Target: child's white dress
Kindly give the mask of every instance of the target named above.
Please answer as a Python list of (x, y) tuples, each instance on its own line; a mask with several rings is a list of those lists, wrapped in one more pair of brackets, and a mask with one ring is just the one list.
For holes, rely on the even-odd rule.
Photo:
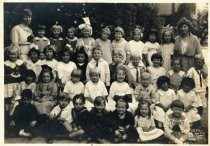
[(148, 58), (149, 66), (152, 66), (153, 64), (151, 58), (153, 54), (157, 53), (160, 47), (160, 44), (156, 42), (154, 43), (152, 43), (148, 41), (148, 42), (145, 43), (145, 47), (147, 50)]
[[(135, 119), (135, 126), (139, 135), (139, 138), (141, 142), (153, 140), (159, 137), (165, 133), (160, 129), (157, 128), (155, 126), (154, 119), (152, 116), (150, 117), (135, 116), (134, 121)], [(154, 129), (151, 130), (147, 132), (142, 130), (145, 128), (145, 129), (149, 129), (151, 127), (155, 127)]]
[(131, 56), (134, 55), (138, 55), (142, 58), (140, 59), (144, 59), (142, 57), (142, 54), (146, 54), (147, 53), (147, 49), (144, 48), (146, 48), (144, 43), (142, 41), (138, 41), (138, 42), (134, 40), (130, 40), (132, 41), (129, 41), (130, 50), (131, 54)]
[[(168, 108), (175, 99), (176, 101), (176, 95), (174, 91), (175, 90), (169, 89), (166, 91), (164, 91), (160, 89), (157, 91), (156, 98), (157, 98), (156, 100), (156, 104), (160, 104), (159, 103), (166, 108)], [(165, 118), (165, 116), (171, 113), (172, 112), (170, 108), (169, 110), (165, 112), (163, 109), (158, 106), (155, 106), (155, 108), (153, 112), (154, 119), (161, 122), (164, 122)]]
[(184, 92), (182, 88), (181, 90), (179, 90), (177, 94), (177, 98), (183, 102), (185, 107), (185, 108), (189, 106), (189, 105), (193, 106), (193, 108), (186, 112), (185, 111), (186, 116), (191, 124), (192, 121), (193, 122), (197, 121), (201, 119), (200, 115), (197, 113), (197, 109), (196, 108), (201, 104), (201, 100), (197, 97), (194, 91), (192, 91), (192, 90), (187, 93)]
[[(98, 83), (93, 83), (92, 81), (88, 81), (85, 85), (85, 89), (84, 94), (85, 97), (89, 97), (90, 98), (94, 101), (94, 100), (97, 96), (101, 96), (105, 97), (109, 95), (108, 94), (105, 84), (100, 80), (99, 79)], [(90, 101), (86, 99), (85, 106), (89, 111), (90, 111), (93, 106), (94, 108), (94, 104), (90, 102)]]

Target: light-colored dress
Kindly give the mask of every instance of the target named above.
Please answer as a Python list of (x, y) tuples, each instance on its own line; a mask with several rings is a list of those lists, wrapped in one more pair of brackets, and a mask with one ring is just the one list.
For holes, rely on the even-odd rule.
[(200, 105), (202, 104), (200, 99), (196, 96), (195, 92), (193, 91), (192, 90), (187, 93), (184, 92), (182, 88), (181, 90), (178, 91), (177, 95), (177, 99), (181, 100), (184, 104), (185, 108), (191, 105), (192, 106), (194, 107), (188, 111), (185, 112), (186, 116), (191, 124), (191, 122), (193, 122), (197, 121), (201, 119), (200, 115), (197, 113), (197, 109), (196, 108)]
[(165, 71), (169, 71), (171, 68), (171, 56), (172, 56), (174, 52), (175, 44), (171, 43), (169, 44), (165, 44), (161, 45), (160, 50), (163, 60), (163, 67), (167, 70)]
[(28, 55), (27, 55), (29, 51), (31, 43), (29, 42), (27, 42), (27, 38), (33, 34), (32, 30), (28, 27), (23, 25), (24, 24), (21, 24), (14, 26), (11, 31), (11, 40), (12, 44), (18, 43), (17, 44), (19, 45), (19, 49), (21, 52), (20, 59), (24, 60), (25, 62), (28, 58)]
[(142, 129), (149, 129), (151, 127), (155, 127), (154, 119), (151, 115), (151, 117), (146, 116), (146, 117), (139, 116), (135, 116), (134, 121), (135, 119), (135, 126), (139, 135), (139, 138), (141, 142), (153, 140), (159, 137), (165, 133), (160, 129), (156, 128), (155, 128), (147, 132)]
[(160, 44), (156, 42), (155, 43), (147, 42), (145, 44), (145, 48), (147, 49), (148, 59), (149, 65), (152, 66), (153, 64), (151, 58), (153, 54), (157, 53), (160, 47)]
[(130, 51), (131, 52), (131, 56), (134, 55), (138, 55), (142, 58), (140, 59), (144, 59), (142, 57), (142, 54), (147, 54), (147, 50), (145, 45), (142, 41), (138, 41), (138, 42), (134, 40), (130, 40), (132, 41), (129, 41)]
[(39, 51), (43, 53), (44, 48), (48, 45), (50, 45), (50, 40), (49, 39), (45, 37), (41, 38), (37, 36), (37, 37), (34, 38), (34, 42), (37, 46), (38, 44), (38, 47)]
[(27, 69), (30, 69), (34, 71), (36, 75), (36, 81), (38, 81), (38, 78), (42, 69), (41, 67), (42, 63), (42, 62), (43, 61), (39, 60), (35, 63), (34, 63), (30, 60), (28, 60), (25, 62)]
[[(85, 85), (85, 89), (84, 94), (85, 97), (89, 97), (90, 98), (94, 101), (94, 100), (97, 96), (101, 96), (105, 97), (109, 95), (108, 94), (105, 84), (101, 81), (99, 79), (98, 83), (93, 83), (92, 81), (88, 81)], [(90, 111), (93, 106), (94, 108), (94, 104), (92, 103), (88, 100), (87, 99), (85, 105), (88, 110)]]

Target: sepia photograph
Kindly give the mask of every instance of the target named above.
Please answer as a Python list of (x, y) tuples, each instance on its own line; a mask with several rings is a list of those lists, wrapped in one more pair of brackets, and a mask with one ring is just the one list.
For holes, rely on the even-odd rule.
[(209, 7), (208, 3), (150, 3), (76, 2), (18, 2), (3, 2), (3, 28), (4, 84), (4, 144), (11, 144), (118, 144), (201, 144), (208, 145), (208, 68), (209, 64), (208, 59), (208, 13)]

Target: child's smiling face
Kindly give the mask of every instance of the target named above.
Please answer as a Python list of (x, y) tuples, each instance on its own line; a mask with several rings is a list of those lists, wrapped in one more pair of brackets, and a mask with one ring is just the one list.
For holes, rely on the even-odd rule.
[(74, 104), (74, 108), (77, 110), (81, 110), (84, 106), (84, 104), (81, 99), (76, 99), (76, 100)]
[(98, 83), (100, 77), (99, 73), (92, 72), (90, 75), (91, 81), (94, 83)]
[(116, 41), (120, 41), (122, 37), (122, 33), (120, 32), (115, 32), (115, 39)]
[(88, 28), (84, 28), (83, 31), (83, 37), (89, 37), (91, 33), (91, 30)]
[(136, 31), (135, 33), (134, 31), (134, 36), (133, 36), (135, 41), (140, 41), (141, 37), (141, 32), (140, 31)]
[(117, 81), (121, 83), (122, 82), (124, 82), (126, 74), (125, 76), (125, 74), (124, 70), (118, 70), (117, 73)]
[(96, 109), (98, 113), (100, 113), (104, 111), (105, 109), (105, 102), (103, 101), (99, 104), (93, 106), (96, 108)]
[(40, 37), (41, 38), (45, 36), (45, 30), (38, 30), (37, 34), (39, 38)]
[(176, 72), (180, 71), (180, 61), (178, 60), (174, 60), (172, 66), (174, 71)]
[(16, 50), (12, 49), (12, 51), (11, 49), (8, 55), (11, 62), (15, 62), (18, 58), (18, 54)]
[(70, 39), (73, 39), (74, 37), (74, 30), (70, 29), (69, 28), (67, 34)]
[(37, 62), (38, 60), (38, 54), (34, 51), (30, 53), (30, 56), (29, 56), (32, 62)]
[(163, 82), (161, 86), (161, 88), (163, 91), (167, 91), (169, 88), (169, 86), (167, 82)]
[(152, 61), (154, 67), (160, 67), (161, 61), (161, 59), (154, 58)]
[(100, 49), (95, 49), (93, 52), (93, 57), (95, 60), (99, 60), (101, 58), (102, 52)]
[(69, 52), (64, 52), (62, 56), (62, 59), (64, 63), (68, 63), (70, 60), (70, 56)]
[(139, 110), (140, 110), (141, 116), (145, 117), (148, 116), (149, 112), (149, 109), (147, 104), (142, 104)]
[(141, 80), (143, 87), (148, 87), (150, 82), (150, 77), (144, 76), (143, 75)]
[(102, 32), (101, 37), (101, 39), (105, 41), (106, 40), (108, 39), (109, 35), (108, 33), (104, 32)]
[(119, 115), (124, 115), (127, 109), (126, 108), (126, 103), (123, 101), (118, 101), (116, 108)]
[(53, 35), (55, 38), (59, 37), (61, 32), (60, 29), (56, 29), (55, 27), (52, 31)]

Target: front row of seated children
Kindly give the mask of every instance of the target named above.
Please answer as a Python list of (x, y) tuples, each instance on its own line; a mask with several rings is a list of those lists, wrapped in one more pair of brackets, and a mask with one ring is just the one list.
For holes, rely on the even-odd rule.
[(150, 102), (146, 100), (140, 100), (134, 115), (128, 111), (129, 105), (123, 98), (119, 98), (116, 102), (116, 107), (114, 111), (107, 111), (105, 108), (107, 103), (105, 98), (101, 96), (96, 97), (94, 100), (94, 106), (89, 112), (85, 106), (85, 98), (83, 94), (78, 94), (73, 97), (73, 107), (69, 104), (70, 99), (65, 96), (57, 96), (57, 103), (43, 123), (43, 113), (41, 116), (32, 103), (32, 92), (28, 89), (24, 89), (21, 95), (22, 97), (19, 104), (15, 109), (12, 119), (13, 126), (14, 126), (18, 135), (27, 137), (36, 136), (37, 130), (42, 130), (47, 141), (48, 142), (52, 143), (54, 138), (61, 136), (65, 136), (70, 139), (78, 139), (85, 138), (86, 140), (90, 140), (101, 143), (108, 142), (113, 142), (117, 143), (124, 142), (128, 143), (141, 142), (141, 143), (162, 140), (166, 141), (165, 137), (174, 143), (181, 144), (187, 140), (190, 129), (190, 123), (187, 114), (185, 114), (188, 107), (183, 103), (182, 99), (172, 101), (170, 108), (172, 112), (166, 115), (163, 123), (164, 131), (156, 125)]

